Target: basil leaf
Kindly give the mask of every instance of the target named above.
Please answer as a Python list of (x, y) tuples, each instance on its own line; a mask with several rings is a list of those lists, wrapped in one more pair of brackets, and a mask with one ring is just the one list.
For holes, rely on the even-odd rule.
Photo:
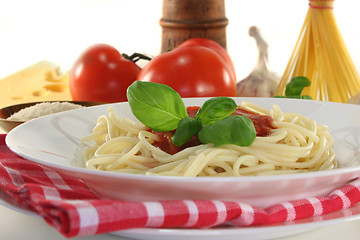
[(280, 96), (276, 95), (276, 96), (273, 97), (276, 98), (290, 98), (299, 99), (303, 99), (312, 100), (313, 98), (311, 96), (307, 95), (302, 95), (298, 96), (300, 95), (288, 96), (284, 97), (286, 96)]
[(200, 120), (189, 117), (188, 117), (181, 119), (181, 120), (177, 128), (175, 133), (171, 138), (172, 143), (176, 146), (178, 147), (184, 144), (188, 141), (195, 135), (199, 132), (202, 126)]
[(303, 91), (304, 87), (310, 86), (311, 82), (310, 81), (307, 77), (299, 76), (291, 79), (291, 81), (286, 85), (285, 94), (286, 97), (293, 96), (298, 96), (300, 99), (301, 92)]
[(256, 137), (256, 131), (253, 123), (248, 117), (239, 115), (233, 115), (225, 118), (221, 120), (217, 121), (210, 125), (204, 125), (198, 134), (199, 140), (203, 143), (212, 143), (216, 146), (227, 144), (233, 144), (241, 146), (250, 146)]
[(196, 116), (196, 119), (200, 119), (202, 124), (211, 124), (226, 117), (231, 115), (235, 110), (238, 106), (237, 105), (233, 99), (228, 97), (216, 97), (208, 100), (207, 100), (199, 110)]
[(142, 123), (151, 129), (158, 131), (170, 131), (176, 129), (181, 119), (187, 117), (187, 113), (186, 108), (179, 94), (174, 90), (168, 86), (163, 84), (148, 82), (136, 81), (131, 84), (127, 90), (127, 98), (132, 111), (136, 118)]
[(312, 100), (313, 98), (311, 96), (307, 95), (301, 95), (300, 98), (303, 99)]

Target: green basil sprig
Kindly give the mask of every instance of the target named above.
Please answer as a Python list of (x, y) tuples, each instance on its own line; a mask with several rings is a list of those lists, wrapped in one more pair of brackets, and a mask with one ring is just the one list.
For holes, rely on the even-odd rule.
[(198, 111), (195, 118), (188, 117), (181, 120), (175, 133), (171, 139), (175, 146), (180, 146), (189, 141), (192, 137), (200, 132), (207, 131), (212, 131), (202, 129), (202, 124), (211, 124), (218, 121), (223, 119), (231, 115), (235, 110), (237, 106), (234, 100), (230, 98), (226, 97), (215, 97), (206, 101), (203, 105)]
[(156, 131), (172, 131), (178, 127), (180, 120), (188, 116), (187, 113), (186, 108), (179, 94), (174, 90), (168, 86), (163, 84), (159, 84), (148, 82), (136, 81), (131, 84), (127, 90), (127, 98), (132, 111), (135, 117), (146, 126)]
[(304, 88), (310, 86), (311, 82), (307, 77), (302, 76), (298, 76), (293, 78), (292, 78), (288, 84), (286, 86), (285, 92), (285, 96), (276, 96), (274, 97), (283, 98), (287, 98), (306, 99), (312, 99), (312, 97), (307, 95), (301, 95), (302, 92)]
[(151, 129), (158, 131), (171, 131), (177, 129), (171, 139), (175, 146), (180, 146), (184, 144), (197, 134), (201, 143), (212, 143), (216, 146), (227, 144), (235, 144), (241, 146), (250, 146), (255, 139), (256, 135), (255, 127), (252, 122), (248, 117), (242, 116), (231, 116), (237, 107), (236, 103), (233, 99), (226, 97), (217, 97), (207, 100), (200, 108), (195, 118), (189, 117), (187, 113), (186, 108), (179, 94), (174, 90), (166, 85), (162, 84), (149, 82), (136, 81), (127, 89), (127, 96), (129, 104), (133, 113), (138, 120)]
[(202, 124), (211, 124), (226, 117), (231, 115), (236, 109), (237, 105), (233, 99), (226, 97), (217, 97), (209, 99), (203, 105), (198, 111), (197, 116), (196, 114), (196, 119), (200, 119)]
[(177, 129), (175, 133), (172, 137), (171, 139), (173, 144), (178, 147), (184, 144), (188, 141), (194, 136), (201, 130), (202, 125), (200, 120), (189, 117), (185, 117), (180, 121)]
[[(236, 115), (232, 115), (221, 120), (217, 121), (210, 125), (204, 125), (202, 129), (198, 132), (199, 140), (203, 143), (213, 143), (215, 147), (225, 144), (233, 144), (241, 146), (250, 146), (256, 137), (256, 132), (252, 121), (248, 117), (244, 116)], [(235, 129), (241, 129), (241, 132), (235, 131)]]

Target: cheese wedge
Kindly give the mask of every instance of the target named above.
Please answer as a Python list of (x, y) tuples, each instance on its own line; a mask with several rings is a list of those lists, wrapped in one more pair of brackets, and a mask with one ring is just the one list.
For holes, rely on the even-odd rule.
[(69, 89), (69, 73), (60, 73), (60, 68), (56, 64), (46, 61), (41, 61), (22, 70), (0, 80), (0, 108), (21, 103), (45, 101), (72, 100)]

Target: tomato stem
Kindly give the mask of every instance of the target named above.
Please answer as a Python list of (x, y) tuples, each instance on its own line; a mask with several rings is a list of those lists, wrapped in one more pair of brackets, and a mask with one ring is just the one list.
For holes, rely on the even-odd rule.
[(146, 55), (139, 53), (134, 53), (131, 55), (130, 56), (124, 53), (123, 52), (122, 56), (127, 59), (134, 62), (134, 63), (141, 59), (150, 61), (152, 58)]

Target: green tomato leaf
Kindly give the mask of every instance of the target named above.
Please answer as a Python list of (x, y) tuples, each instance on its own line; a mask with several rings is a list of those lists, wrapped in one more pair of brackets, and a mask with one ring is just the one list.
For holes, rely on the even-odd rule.
[(291, 79), (291, 81), (286, 85), (285, 94), (286, 97), (294, 96), (298, 96), (299, 99), (302, 91), (303, 91), (304, 87), (310, 86), (311, 82), (310, 81), (307, 77), (299, 76)]
[(148, 127), (156, 131), (170, 131), (176, 129), (181, 119), (187, 117), (187, 113), (186, 108), (179, 94), (167, 85), (157, 83), (149, 82), (136, 81), (131, 84), (127, 90), (127, 98), (132, 111), (136, 118), (142, 123)]
[(228, 97), (216, 97), (208, 100), (207, 100), (199, 110), (196, 116), (196, 119), (200, 119), (202, 124), (211, 124), (226, 117), (230, 116), (235, 110), (238, 106), (237, 105), (233, 99)]
[(202, 126), (200, 120), (189, 117), (188, 117), (181, 119), (181, 120), (174, 135), (173, 135), (171, 139), (173, 144), (178, 147), (184, 144), (188, 141), (199, 132)]
[(256, 137), (256, 131), (253, 123), (248, 117), (244, 116), (237, 115), (233, 115), (225, 118), (221, 120), (217, 121), (210, 125), (204, 125), (198, 134), (199, 140), (203, 143), (212, 143), (216, 146), (227, 144), (233, 144), (241, 146), (250, 146)]

